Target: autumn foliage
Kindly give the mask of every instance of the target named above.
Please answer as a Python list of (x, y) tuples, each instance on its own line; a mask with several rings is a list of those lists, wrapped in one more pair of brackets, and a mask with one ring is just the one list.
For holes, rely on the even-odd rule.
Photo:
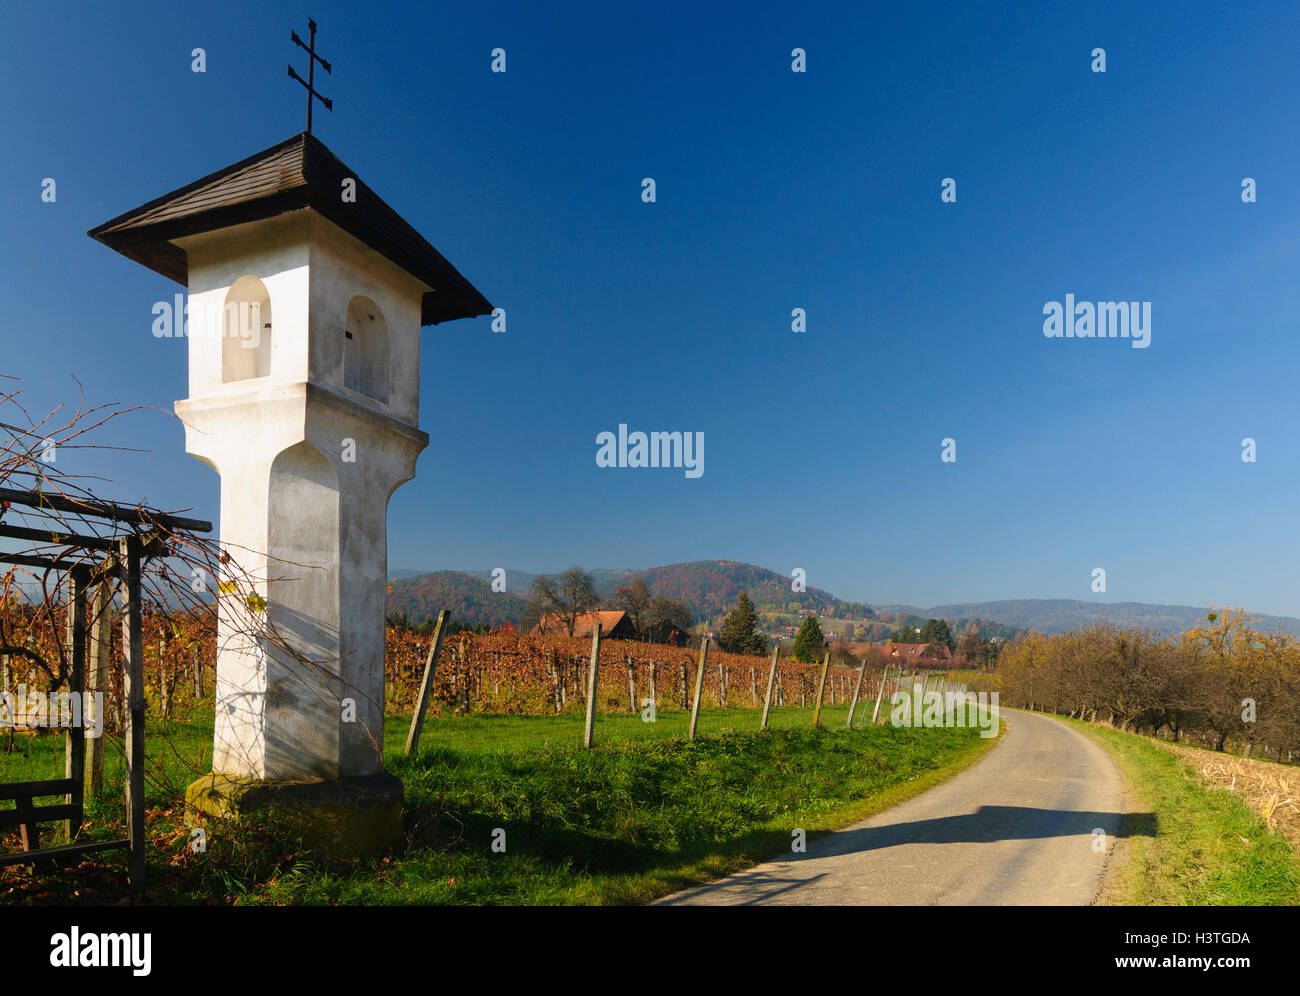
[[(462, 633), (445, 639), (429, 706), (431, 713), (489, 712), (546, 715), (584, 707), (591, 639), (533, 635), (514, 631), (496, 631), (485, 635)], [(693, 694), (699, 647), (678, 648), (670, 645), (608, 640), (601, 643), (598, 709), (639, 712), (653, 691), (657, 709), (688, 708)], [(709, 651), (701, 707), (762, 707), (771, 658)], [(411, 713), (432, 638), (394, 627), (388, 629), (387, 674), (387, 712)], [(812, 703), (821, 665), (780, 660), (773, 705)], [(827, 681), (826, 703), (847, 701), (857, 670), (832, 665)]]
[(1121, 729), (1164, 734), (1174, 739), (1250, 754), (1255, 751), (1280, 760), (1300, 760), (1300, 639), (1285, 631), (1260, 632), (1249, 615), (1240, 609), (1208, 612), (1205, 623), (1177, 636), (1162, 636), (1145, 630), (1102, 624), (1048, 637), (1035, 633), (1003, 647), (996, 675), (973, 676), (972, 687), (990, 685), (1000, 691), (1004, 705), (1034, 708), (1112, 724)]

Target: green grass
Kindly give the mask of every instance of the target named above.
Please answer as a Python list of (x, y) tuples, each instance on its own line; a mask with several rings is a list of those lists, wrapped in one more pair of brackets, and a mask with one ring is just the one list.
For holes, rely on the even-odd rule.
[[(405, 782), (407, 847), (386, 859), (320, 864), (285, 840), (273, 817), (240, 826), (216, 823), (209, 830), (207, 854), (191, 854), (174, 790), (194, 777), (193, 758), (210, 745), (211, 724), (170, 724), (166, 734), (189, 764), (172, 757), (150, 782), (150, 901), (171, 903), (562, 904), (639, 903), (744, 867), (787, 850), (795, 827), (813, 837), (908, 798), (972, 763), (996, 742), (971, 729), (843, 729), (845, 709), (823, 708), (823, 730), (810, 729), (811, 710), (775, 710), (772, 730), (757, 732), (758, 714), (749, 710), (702, 714), (700, 739), (685, 741), (686, 714), (662, 711), (653, 725), (632, 716), (599, 716), (597, 750), (580, 748), (580, 717), (471, 717), (428, 720), (417, 757), (400, 755), (407, 723), (398, 717), (386, 725), (387, 767)], [(114, 902), (122, 895), (121, 858), (109, 856), (75, 870), (0, 871), (0, 902)], [(47, 777), (61, 769), (61, 737), (34, 742), (25, 761), (0, 753), (0, 779)], [(92, 803), (93, 835), (108, 834), (120, 808), (120, 795)], [(152, 730), (149, 746), (157, 767), (169, 756)], [(506, 853), (492, 853), (492, 830), (506, 829)], [(121, 769), (110, 749), (109, 776)]]
[[(523, 749), (580, 745), (583, 739), (584, 713), (571, 711), (557, 716), (474, 714), (465, 717), (425, 718), (419, 743), (422, 749), (438, 746), (474, 753), (504, 749)], [(165, 722), (151, 715), (147, 727), (146, 750), (150, 772), (146, 795), (150, 805), (165, 805), (184, 792), (185, 785), (211, 769), (212, 718)], [(64, 737), (61, 731), (45, 736), (14, 735), (14, 752), (5, 751), (10, 738), (7, 731), (0, 731), (0, 782), (63, 777)], [(654, 723), (642, 722), (639, 713), (601, 713), (596, 718), (595, 735), (598, 746), (636, 740), (676, 739), (688, 736), (689, 711), (660, 709)], [(762, 710), (739, 708), (727, 710), (701, 709), (696, 736), (735, 732), (758, 732)], [(411, 717), (394, 715), (385, 718), (385, 765), (390, 764), (403, 753)], [(768, 726), (772, 729), (805, 728), (811, 726), (813, 709), (794, 706), (771, 709)], [(120, 743), (106, 738), (105, 781), (120, 790), (124, 769)], [(828, 729), (844, 728), (848, 711), (844, 704), (822, 708), (821, 722)], [(854, 722), (859, 726), (870, 717), (874, 701), (858, 706)], [(888, 715), (888, 703), (884, 703), (881, 715)]]
[(1210, 788), (1199, 780), (1193, 768), (1148, 738), (1057, 716), (1093, 738), (1114, 757), (1135, 798), (1136, 808), (1155, 815), (1156, 826), (1154, 836), (1128, 836), (1129, 854), (1118, 870), (1109, 902), (1126, 905), (1161, 906), (1300, 905), (1300, 856), (1284, 838), (1268, 831), (1262, 820), (1232, 793)]
[[(471, 751), (511, 748), (535, 748), (581, 744), (586, 716), (578, 711), (557, 716), (476, 715), (426, 721), (421, 733), (420, 748), (438, 746)], [(679, 739), (687, 736), (689, 729), (689, 711), (659, 709), (654, 723), (643, 722), (639, 713), (600, 713), (596, 719), (595, 736), (598, 746), (636, 740)], [(739, 708), (728, 710), (701, 710), (696, 736), (735, 732), (759, 732), (761, 719), (760, 709)], [(808, 728), (812, 722), (813, 709), (792, 706), (771, 709), (768, 727), (772, 729)], [(388, 756), (401, 753), (409, 728), (409, 717), (388, 717), (384, 728)], [(822, 706), (821, 723), (829, 729), (843, 728), (847, 720), (848, 706)], [(870, 717), (874, 702), (857, 708), (854, 721), (858, 725)]]
[[(146, 724), (146, 803), (150, 806), (173, 804), (191, 781), (211, 769), (213, 722), (210, 716), (205, 720), (163, 722), (151, 716)], [(0, 730), (0, 782), (63, 778), (65, 771), (65, 735), (61, 729), (44, 735), (16, 734), (12, 737), (13, 750), (9, 749), (11, 739), (9, 730)], [(120, 810), (124, 765), (121, 739), (105, 734), (104, 777), (106, 794), (115, 796)], [(0, 807), (9, 807), (11, 803), (0, 802)]]

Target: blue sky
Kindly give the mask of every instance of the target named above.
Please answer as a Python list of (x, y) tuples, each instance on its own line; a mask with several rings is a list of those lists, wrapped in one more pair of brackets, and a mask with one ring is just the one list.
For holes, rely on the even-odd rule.
[[(90, 400), (149, 406), (101, 438), (145, 453), (71, 455), (76, 470), (108, 476), (99, 493), (217, 516), (219, 478), (186, 453), (170, 404), (186, 394), (184, 341), (153, 339), (151, 307), (180, 288), (85, 237), (91, 226), (302, 130), (303, 92), (284, 73), (310, 12), (335, 72), (318, 80), (336, 109), (316, 112), (315, 133), (509, 315), (505, 335), (478, 318), (424, 330), (421, 423), (433, 442), (389, 507), (390, 569), (640, 567), (711, 557), (760, 563), (846, 597), (884, 604), (1043, 596), (1242, 606), (1300, 616), (1297, 558), (1296, 319), (1300, 236), (1295, 5), (1154, 4), (912, 5), (568, 5), (290, 5), (262, 4), (7, 7), (1, 77), (0, 276), (11, 303), (0, 372), (19, 375), (34, 410), (76, 400), (75, 374)], [(1044, 338), (1042, 306), (1065, 298), (1152, 301), (1152, 344)], [(596, 435), (618, 427), (705, 433), (705, 473), (596, 467)], [(942, 178), (957, 179), (957, 203), (940, 203)], [(1258, 203), (1241, 203), (1242, 178), (1257, 180)], [(206, 48), (207, 73), (190, 72), (192, 48)], [(493, 48), (507, 50), (507, 73), (489, 72)], [(807, 73), (790, 72), (792, 48), (807, 50)], [(42, 178), (57, 179), (57, 202), (41, 203)], [(942, 438), (957, 440), (957, 462), (940, 462)], [(1092, 568), (1107, 570), (1106, 594), (1090, 591)], [(1106, 48), (1107, 72), (1090, 71), (1092, 48)], [(641, 202), (642, 178), (656, 179), (657, 203)], [(794, 307), (807, 309), (807, 332), (790, 331)], [(1258, 462), (1241, 461), (1245, 436), (1257, 439)]]

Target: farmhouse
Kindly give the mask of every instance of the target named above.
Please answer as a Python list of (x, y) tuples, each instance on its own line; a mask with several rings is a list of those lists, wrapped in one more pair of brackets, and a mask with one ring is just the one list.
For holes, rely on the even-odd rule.
[[(635, 630), (626, 612), (619, 610), (603, 610), (580, 614), (577, 618), (573, 635), (579, 637), (590, 636), (595, 624), (599, 622), (602, 628), (602, 637), (609, 639), (635, 639)], [(567, 621), (557, 613), (550, 613), (543, 616), (531, 632), (536, 635), (568, 635)]]
[(910, 665), (922, 667), (950, 667), (952, 663), (952, 653), (945, 644), (918, 643), (914, 644), (895, 643), (891, 641), (879, 648), (889, 659), (891, 663), (904, 666)]

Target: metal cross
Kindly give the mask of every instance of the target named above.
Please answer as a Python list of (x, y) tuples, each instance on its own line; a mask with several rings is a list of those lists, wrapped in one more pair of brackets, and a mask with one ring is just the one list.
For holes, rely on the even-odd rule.
[(307, 81), (302, 79), (290, 64), (288, 68), (288, 75), (300, 83), (307, 89), (307, 134), (312, 132), (312, 97), (320, 100), (327, 110), (332, 110), (332, 101), (314, 90), (314, 70), (316, 62), (319, 62), (327, 73), (332, 73), (330, 63), (315, 52), (314, 45), (317, 23), (308, 18), (310, 44), (304, 43), (295, 31), (291, 31), (291, 40), (309, 53), (309, 68)]

